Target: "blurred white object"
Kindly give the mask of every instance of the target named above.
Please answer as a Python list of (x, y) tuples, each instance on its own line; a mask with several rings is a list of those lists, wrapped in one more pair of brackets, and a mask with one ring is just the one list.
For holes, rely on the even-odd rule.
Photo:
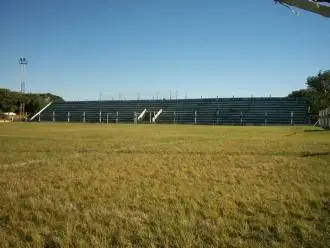
[(279, 3), (291, 9), (291, 11), (297, 14), (297, 12), (293, 10), (290, 6), (293, 6), (311, 12), (318, 14), (322, 16), (330, 18), (330, 5), (324, 5), (327, 4), (325, 3), (330, 4), (330, 0), (275, 0), (275, 3)]

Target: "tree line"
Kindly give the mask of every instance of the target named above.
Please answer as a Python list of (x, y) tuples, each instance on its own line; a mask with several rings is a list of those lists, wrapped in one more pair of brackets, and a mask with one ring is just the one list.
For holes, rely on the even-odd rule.
[(64, 100), (62, 97), (48, 93), (24, 93), (8, 90), (10, 89), (0, 88), (0, 112), (13, 112), (19, 114), (21, 102), (25, 104), (25, 112), (30, 116), (34, 114), (50, 102), (52, 101), (63, 102)]

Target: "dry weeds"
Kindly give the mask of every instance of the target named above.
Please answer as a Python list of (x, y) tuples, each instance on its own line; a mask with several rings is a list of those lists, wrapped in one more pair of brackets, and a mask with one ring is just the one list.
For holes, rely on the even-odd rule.
[(326, 247), (330, 245), (330, 132), (303, 132), (308, 127), (246, 127), (150, 125), (43, 124), (8, 123), (0, 125), (0, 247)]

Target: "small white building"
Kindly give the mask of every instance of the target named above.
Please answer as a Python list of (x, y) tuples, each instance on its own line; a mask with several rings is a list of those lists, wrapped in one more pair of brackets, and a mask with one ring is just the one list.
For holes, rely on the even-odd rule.
[(3, 113), (3, 115), (8, 116), (16, 116), (16, 113), (12, 112), (5, 112), (7, 113)]
[(11, 121), (13, 122), (16, 115), (16, 113), (12, 112), (7, 112), (0, 114), (0, 117), (3, 117), (0, 119), (3, 119), (3, 121)]

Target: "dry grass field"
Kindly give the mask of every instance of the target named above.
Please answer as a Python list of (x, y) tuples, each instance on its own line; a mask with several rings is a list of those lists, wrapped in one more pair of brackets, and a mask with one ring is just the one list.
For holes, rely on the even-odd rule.
[(0, 123), (0, 247), (197, 247), (330, 247), (330, 132), (317, 132), (312, 127), (235, 127), (213, 126), (147, 125), (50, 124), (33, 123)]

